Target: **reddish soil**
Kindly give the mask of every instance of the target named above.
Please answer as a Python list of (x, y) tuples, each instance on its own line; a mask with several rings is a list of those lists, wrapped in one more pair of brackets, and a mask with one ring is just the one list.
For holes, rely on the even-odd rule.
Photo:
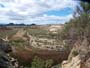
[(5, 27), (0, 27), (0, 31), (4, 31), (11, 30), (13, 29)]
[(23, 50), (23, 51), (19, 49), (18, 48), (14, 54), (15, 56), (20, 58), (24, 61), (26, 61), (31, 63), (32, 59), (36, 56), (37, 56), (42, 59), (44, 60), (53, 59), (55, 65), (56, 64), (60, 63), (64, 60), (66, 60), (69, 54), (70, 53), (66, 51), (62, 52), (56, 51), (45, 50), (41, 50), (33, 51), (30, 47), (30, 50)]

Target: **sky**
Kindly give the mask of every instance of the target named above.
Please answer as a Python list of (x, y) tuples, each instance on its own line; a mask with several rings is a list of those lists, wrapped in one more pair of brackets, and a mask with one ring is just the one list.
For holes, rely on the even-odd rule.
[(19, 23), (32, 24), (32, 23), (39, 24), (62, 24), (68, 21), (72, 18), (73, 18), (73, 13), (75, 10), (75, 9), (78, 4), (76, 1), (72, 0), (0, 0), (0, 24), (12, 23), (21, 24)]

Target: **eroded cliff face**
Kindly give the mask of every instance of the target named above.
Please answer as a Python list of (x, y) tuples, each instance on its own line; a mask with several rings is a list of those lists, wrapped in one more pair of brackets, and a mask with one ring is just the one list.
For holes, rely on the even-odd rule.
[(62, 68), (90, 68), (90, 44), (89, 40), (85, 38), (85, 39), (81, 41), (77, 41), (75, 44), (75, 48), (74, 46), (73, 49), (72, 49), (70, 54), (68, 58), (68, 60), (62, 62)]
[(81, 64), (80, 66), (81, 59), (80, 61), (80, 56), (78, 54), (75, 58), (74, 56), (69, 62), (69, 60), (65, 61), (63, 61), (62, 66), (62, 68), (80, 68)]
[[(62, 62), (62, 68), (90, 68), (90, 57), (85, 61), (81, 60), (80, 55), (78, 55), (74, 57), (73, 56), (71, 60), (67, 60)], [(84, 59), (85, 59), (85, 58), (84, 57)]]

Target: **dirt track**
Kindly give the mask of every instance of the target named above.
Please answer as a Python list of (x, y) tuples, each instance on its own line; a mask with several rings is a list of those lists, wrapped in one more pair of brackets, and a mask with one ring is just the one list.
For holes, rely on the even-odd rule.
[(22, 30), (18, 30), (18, 32), (12, 37), (23, 37), (23, 36), (26, 32), (27, 31), (20, 29)]

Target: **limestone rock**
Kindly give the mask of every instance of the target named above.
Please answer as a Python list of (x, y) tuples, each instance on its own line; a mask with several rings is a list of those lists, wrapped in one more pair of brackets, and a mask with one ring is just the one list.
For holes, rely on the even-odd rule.
[(72, 58), (71, 61), (63, 61), (62, 66), (62, 68), (80, 68), (80, 63), (81, 61), (79, 55), (77, 55), (77, 56)]

